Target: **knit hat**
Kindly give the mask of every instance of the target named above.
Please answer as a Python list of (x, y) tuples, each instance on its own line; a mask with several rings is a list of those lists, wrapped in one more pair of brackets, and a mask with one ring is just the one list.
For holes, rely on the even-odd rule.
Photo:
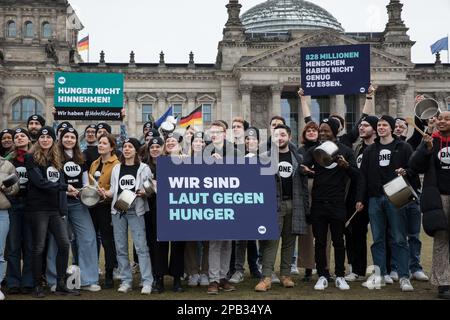
[(361, 123), (362, 122), (364, 121), (369, 123), (372, 128), (376, 131), (377, 131), (377, 125), (379, 118), (375, 116), (367, 116), (361, 119)]
[(259, 139), (259, 129), (258, 129), (255, 127), (249, 127), (246, 131), (245, 135), (246, 139), (248, 137), (253, 137), (257, 139), (258, 141)]
[(35, 120), (33, 121), (37, 121), (42, 125), (40, 126), (45, 126), (45, 120), (41, 115), (35, 114), (33, 115), (32, 115), (28, 118), (27, 123), (27, 127), (29, 124), (29, 122)]
[(15, 133), (14, 130), (9, 129), (5, 129), (1, 131), (0, 134), (0, 140), (2, 139), (5, 134), (9, 133), (13, 139)]
[(93, 130), (97, 131), (97, 125), (95, 124), (90, 124), (85, 128), (84, 132), (85, 132), (89, 129), (95, 129)]
[(394, 118), (388, 115), (382, 115), (379, 120), (379, 121), (382, 120), (387, 121), (390, 126), (392, 130), (392, 133), (394, 133), (395, 128), (395, 124), (396, 122)]
[(72, 127), (67, 127), (61, 132), (60, 136), (60, 140), (62, 140), (65, 134), (69, 133), (73, 133), (76, 137), (77, 142), (78, 140), (78, 132)]
[(110, 125), (106, 123), (102, 122), (103, 123), (99, 123), (97, 126), (96, 132), (100, 131), (98, 130), (101, 129), (106, 129), (106, 130), (110, 135), (112, 131), (112, 130)]
[(199, 139), (205, 140), (205, 136), (204, 132), (203, 132), (200, 131), (196, 132), (192, 135), (191, 140), (191, 144), (193, 143), (194, 139), (201, 138)]
[(323, 119), (320, 124), (320, 125), (324, 124), (328, 124), (332, 131), (334, 136), (337, 137), (337, 136), (339, 129), (340, 125), (339, 121), (334, 118), (326, 118), (328, 119)]
[(140, 151), (139, 150), (141, 147), (141, 145), (139, 141), (135, 138), (129, 138), (124, 141), (122, 149), (124, 147), (126, 143), (128, 143), (132, 144), (136, 151)]
[(154, 127), (154, 123), (152, 122), (146, 122), (143, 126), (143, 132), (146, 128), (150, 129), (153, 129)]
[(179, 144), (180, 143), (183, 141), (183, 136), (176, 132), (171, 132), (166, 135), (165, 140), (170, 139), (168, 138), (173, 138), (177, 140)]
[(56, 136), (55, 132), (52, 127), (48, 126), (43, 126), (39, 131), (37, 135), (37, 139), (38, 139), (43, 135), (48, 135), (52, 137), (53, 141), (56, 141)]
[(56, 132), (59, 132), (60, 129), (64, 129), (68, 128), (73, 127), (71, 123), (66, 121), (65, 121), (61, 123), (57, 126), (57, 128)]
[(14, 133), (13, 138), (14, 139), (16, 134), (22, 133), (25, 134), (31, 141), (31, 138), (29, 132), (25, 129), (21, 128), (17, 128)]
[(157, 145), (163, 146), (164, 144), (164, 143), (163, 139), (159, 136), (152, 138), (149, 142), (148, 144), (148, 148), (150, 148), (150, 146), (154, 144), (159, 144)]
[(151, 129), (150, 131), (146, 133), (144, 139), (145, 139), (149, 136), (153, 138), (154, 137), (159, 137), (160, 135), (159, 131), (155, 129)]

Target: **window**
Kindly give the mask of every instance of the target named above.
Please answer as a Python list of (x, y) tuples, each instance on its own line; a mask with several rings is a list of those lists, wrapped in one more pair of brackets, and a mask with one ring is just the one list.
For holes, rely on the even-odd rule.
[(292, 135), (292, 141), (297, 143), (299, 134), (298, 131), (299, 115), (298, 111), (299, 101), (298, 97), (295, 93), (285, 92), (281, 96), (281, 115), (286, 121), (287, 126), (291, 127)]
[(346, 109), (345, 113), (346, 127), (346, 131), (347, 133), (351, 131), (354, 127), (357, 121), (358, 117), (358, 108), (357, 103), (358, 97), (354, 95), (346, 95), (345, 98), (345, 105)]
[(179, 121), (181, 119), (182, 115), (182, 104), (172, 104), (173, 110), (173, 116)]
[(142, 122), (146, 122), (149, 121), (153, 111), (152, 104), (143, 104), (142, 107)]
[(317, 124), (318, 123), (324, 119), (328, 118), (330, 114), (330, 98), (328, 97), (312, 97), (311, 104), (311, 111), (313, 122), (314, 120)]
[(46, 22), (44, 22), (42, 26), (42, 37), (45, 38), (51, 38), (51, 36), (52, 32), (50, 23)]
[(25, 27), (24, 34), (25, 38), (32, 38), (34, 37), (33, 24), (32, 22), (28, 21), (25, 23)]
[(202, 104), (203, 125), (203, 126), (207, 126), (211, 124), (212, 120), (212, 104), (208, 103), (203, 103), (205, 104)]
[(16, 36), (16, 23), (13, 21), (9, 21), (7, 25), (7, 37), (15, 38)]
[(30, 97), (21, 97), (14, 102), (12, 106), (12, 115), (13, 121), (26, 121), (31, 115), (36, 114), (41, 114), (42, 116), (43, 110), (43, 106), (39, 101), (34, 98)]

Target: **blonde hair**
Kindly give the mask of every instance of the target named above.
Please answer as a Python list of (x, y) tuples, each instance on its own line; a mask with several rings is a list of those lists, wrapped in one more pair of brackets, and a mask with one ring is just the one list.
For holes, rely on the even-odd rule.
[(40, 166), (46, 167), (49, 164), (59, 171), (62, 169), (63, 165), (62, 166), (63, 159), (59, 148), (57, 144), (53, 141), (52, 145), (46, 154), (37, 141), (29, 152), (33, 154), (34, 161)]

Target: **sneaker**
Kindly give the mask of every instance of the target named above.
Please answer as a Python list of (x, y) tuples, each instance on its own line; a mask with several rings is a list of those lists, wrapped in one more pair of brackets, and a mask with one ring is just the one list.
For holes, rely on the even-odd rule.
[(146, 295), (147, 295), (151, 294), (152, 290), (152, 287), (148, 285), (145, 285), (142, 287), (141, 294)]
[(272, 273), (271, 280), (271, 282), (276, 284), (280, 284), (281, 282), (277, 275), (275, 274), (277, 273)]
[[(44, 287), (40, 286), (36, 286), (33, 290), (32, 296), (35, 298), (44, 298), (45, 296), (45, 292)], [(55, 289), (56, 291), (56, 287), (55, 285)]]
[(394, 280), (389, 276), (391, 275), (385, 275), (384, 278), (385, 283), (388, 284), (393, 284), (394, 282)]
[(399, 276), (397, 271), (391, 271), (390, 275), (389, 275), (392, 279), (393, 281), (398, 282), (399, 280)]
[(209, 284), (209, 279), (207, 275), (205, 274), (201, 274), (200, 277), (200, 282), (199, 280), (200, 286), (208, 286)]
[(214, 281), (210, 283), (207, 290), (207, 294), (213, 295), (217, 295), (219, 292), (219, 286), (218, 282)]
[(429, 281), (429, 277), (421, 270), (417, 271), (412, 274), (412, 279), (414, 279), (420, 281)]
[(219, 289), (223, 290), (225, 292), (229, 292), (234, 291), (237, 289), (232, 285), (231, 285), (229, 281), (226, 279), (221, 279), (219, 285)]
[(293, 288), (295, 285), (294, 281), (292, 281), (292, 279), (290, 277), (286, 276), (282, 276), (281, 278), (281, 282), (285, 288)]
[(364, 277), (360, 276), (359, 275), (352, 272), (351, 273), (346, 276), (345, 275), (345, 280), (349, 282), (364, 281)]
[(385, 278), (375, 274), (372, 274), (366, 281), (362, 283), (362, 286), (368, 288), (369, 290), (378, 289), (382, 289), (380, 288), (386, 285), (386, 284), (384, 279)]
[(293, 275), (299, 275), (299, 271), (296, 265), (291, 265), (291, 269), (290, 274)]
[(344, 277), (337, 277), (335, 283), (336, 288), (338, 288), (340, 290), (349, 290), (350, 288), (346, 281)]
[(401, 278), (400, 281), (400, 287), (402, 292), (409, 292), (414, 291), (414, 289), (410, 282), (411, 281), (407, 278)]
[(50, 289), (51, 292), (54, 293), (56, 292), (56, 284), (54, 285), (52, 285)]
[(244, 274), (241, 272), (240, 271), (236, 271), (231, 277), (229, 281), (230, 283), (237, 284), (243, 281), (244, 279)]
[(132, 274), (138, 274), (140, 271), (139, 264), (135, 262), (132, 262), (131, 265)]
[(96, 284), (90, 284), (92, 285), (82, 286), (81, 289), (82, 290), (93, 292), (96, 292), (101, 291), (101, 286)]
[(5, 296), (1, 290), (0, 291), (0, 301), (5, 300)]
[(128, 284), (126, 283), (122, 283), (124, 284), (121, 284), (117, 291), (121, 293), (127, 293), (131, 291), (132, 291), (132, 287)]
[(191, 287), (195, 287), (199, 285), (200, 279), (200, 275), (198, 274), (194, 274), (190, 276), (188, 282), (188, 286)]
[(254, 290), (257, 292), (266, 292), (271, 289), (271, 285), (272, 281), (270, 277), (265, 277), (256, 285)]
[(120, 272), (119, 268), (114, 268), (113, 273), (113, 279), (116, 280), (121, 280), (120, 276)]
[(318, 279), (318, 280), (314, 287), (315, 290), (319, 290), (321, 291), (325, 290), (328, 286), (328, 281), (326, 277), (322, 276)]

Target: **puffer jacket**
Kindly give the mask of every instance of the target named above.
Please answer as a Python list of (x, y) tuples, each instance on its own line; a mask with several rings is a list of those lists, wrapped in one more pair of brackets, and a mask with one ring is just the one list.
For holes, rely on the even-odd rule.
[[(7, 197), (8, 196), (14, 196), (19, 190), (19, 184), (18, 182), (9, 188), (4, 191), (0, 191), (0, 209), (3, 210), (9, 209), (11, 206), (11, 204)], [(1, 157), (0, 158), (0, 185), (2, 185), (5, 178), (11, 175), (16, 173), (16, 171), (14, 165), (10, 162)]]

